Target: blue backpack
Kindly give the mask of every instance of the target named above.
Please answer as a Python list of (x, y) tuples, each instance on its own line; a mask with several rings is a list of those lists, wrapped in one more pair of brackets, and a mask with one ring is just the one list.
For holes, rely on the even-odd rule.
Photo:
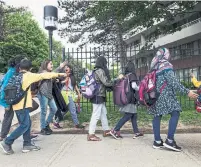
[(22, 83), (23, 73), (17, 73), (13, 75), (10, 79), (7, 85), (4, 90), (5, 94), (4, 100), (5, 98), (5, 100), (8, 105), (14, 105), (18, 103), (27, 95), (27, 90), (28, 92), (29, 87), (24, 91), (22, 88)]

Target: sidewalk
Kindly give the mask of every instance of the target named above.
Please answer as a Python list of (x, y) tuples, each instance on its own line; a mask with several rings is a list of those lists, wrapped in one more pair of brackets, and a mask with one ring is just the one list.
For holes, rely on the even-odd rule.
[[(63, 167), (61, 166), (70, 167), (113, 167), (111, 166), (120, 167), (181, 167), (200, 167), (201, 165), (200, 154), (201, 156), (201, 134), (176, 134), (177, 143), (183, 148), (183, 152), (174, 152), (167, 150), (156, 150), (152, 149), (152, 145), (153, 135), (146, 135), (142, 138), (138, 139), (132, 139), (132, 135), (124, 135), (124, 139), (120, 140), (116, 140), (112, 138), (105, 138), (100, 142), (90, 142), (86, 141), (86, 135), (62, 135), (40, 136), (38, 140), (39, 141), (35, 141), (36, 144), (42, 147), (42, 150), (36, 152), (32, 152), (25, 154), (21, 153), (22, 139), (18, 139), (14, 144), (13, 148), (15, 152), (13, 155), (7, 156), (0, 152), (0, 167), (6, 167), (4, 166), (13, 167)], [(165, 138), (164, 134), (162, 138)]]

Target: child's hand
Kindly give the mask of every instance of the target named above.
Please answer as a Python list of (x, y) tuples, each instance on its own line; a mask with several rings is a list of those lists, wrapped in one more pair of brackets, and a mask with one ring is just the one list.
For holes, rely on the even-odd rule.
[(63, 77), (67, 77), (67, 74), (65, 73), (59, 73), (59, 76)]
[(188, 98), (189, 97), (192, 99), (197, 99), (197, 98), (199, 95), (195, 93), (191, 90), (190, 90), (188, 94)]
[(117, 77), (120, 79), (121, 79), (125, 76), (122, 74), (121, 74)]
[(64, 62), (60, 64), (60, 67), (61, 69), (67, 65), (68, 63), (69, 62), (65, 61)]

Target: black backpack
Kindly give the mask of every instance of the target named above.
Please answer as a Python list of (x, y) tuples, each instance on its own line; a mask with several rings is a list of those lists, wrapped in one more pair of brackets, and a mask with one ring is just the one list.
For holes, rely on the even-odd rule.
[(5, 94), (5, 98), (4, 96), (5, 102), (9, 105), (14, 105), (18, 103), (26, 96), (27, 96), (27, 92), (29, 88), (29, 87), (24, 91), (22, 88), (22, 83), (23, 73), (17, 73), (13, 75), (10, 79), (7, 85), (4, 90)]

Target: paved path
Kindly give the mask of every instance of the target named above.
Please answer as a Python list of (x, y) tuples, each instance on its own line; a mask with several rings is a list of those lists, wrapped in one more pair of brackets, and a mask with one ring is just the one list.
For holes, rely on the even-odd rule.
[(179, 134), (176, 136), (178, 143), (185, 149), (181, 153), (169, 151), (170, 150), (156, 150), (152, 149), (152, 135), (147, 135), (140, 139), (132, 139), (132, 135), (126, 135), (123, 140), (115, 140), (111, 138), (106, 138), (99, 142), (86, 142), (86, 135), (62, 135), (40, 136), (38, 140), (34, 142), (41, 146), (42, 150), (35, 152), (26, 153), (26, 154), (21, 153), (22, 139), (18, 139), (14, 144), (13, 148), (15, 152), (15, 154), (8, 156), (0, 152), (0, 167), (61, 167), (122, 167), (183, 167), (201, 167), (201, 161), (200, 157), (201, 153), (201, 134)]

